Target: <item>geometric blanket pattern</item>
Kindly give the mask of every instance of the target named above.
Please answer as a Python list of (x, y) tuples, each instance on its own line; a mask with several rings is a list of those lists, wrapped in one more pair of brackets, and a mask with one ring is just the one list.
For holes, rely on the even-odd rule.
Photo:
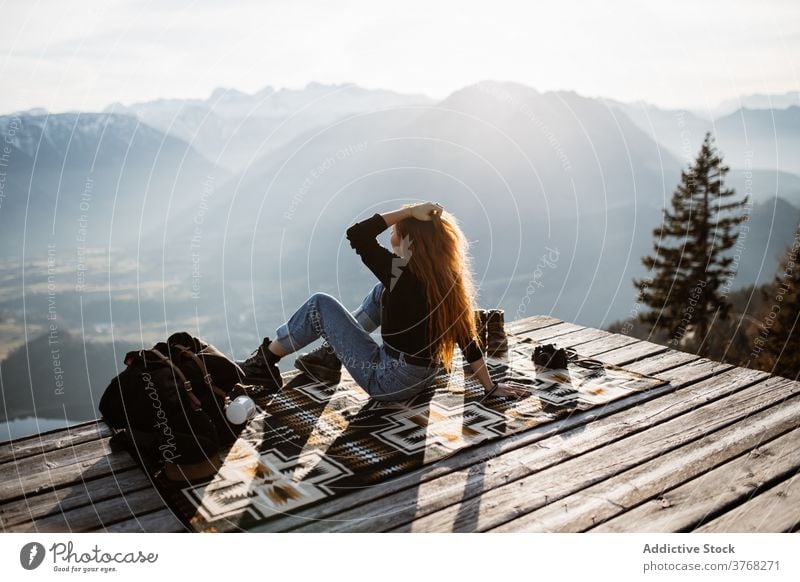
[(249, 528), (324, 499), (385, 480), (447, 457), (466, 447), (505, 436), (660, 385), (666, 382), (606, 364), (599, 370), (580, 357), (565, 370), (549, 370), (536, 367), (530, 359), (535, 341), (508, 333), (509, 351), (502, 359), (486, 359), (491, 378), (528, 386), (531, 395), (518, 399), (484, 397), (479, 381), (465, 378), (458, 364), (450, 375), (442, 373), (429, 390), (403, 402), (375, 402), (345, 374), (339, 386), (314, 383), (301, 374), (261, 407), (228, 451), (220, 471), (206, 482), (163, 491), (173, 509), (184, 517), (196, 531), (235, 531)]

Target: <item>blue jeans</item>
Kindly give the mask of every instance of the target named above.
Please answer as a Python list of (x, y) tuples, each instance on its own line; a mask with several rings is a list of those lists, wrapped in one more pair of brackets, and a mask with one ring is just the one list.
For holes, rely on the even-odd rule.
[(331, 348), (356, 382), (375, 400), (388, 401), (407, 399), (428, 388), (442, 368), (434, 363), (427, 367), (406, 362), (404, 353), (397, 357), (386, 352), (384, 345), (380, 345), (369, 335), (381, 325), (381, 299), (384, 287), (380, 281), (364, 299), (359, 307), (352, 313), (336, 298), (326, 293), (320, 292), (312, 294), (286, 322), (277, 328), (275, 340), (289, 352), (297, 351), (321, 337)]

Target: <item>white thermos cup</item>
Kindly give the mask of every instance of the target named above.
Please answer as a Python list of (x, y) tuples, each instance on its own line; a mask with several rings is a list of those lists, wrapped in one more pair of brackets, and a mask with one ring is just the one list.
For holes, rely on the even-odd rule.
[(253, 400), (248, 395), (240, 395), (231, 401), (225, 409), (225, 413), (228, 420), (235, 425), (240, 425), (245, 423), (254, 417), (256, 413), (256, 406)]

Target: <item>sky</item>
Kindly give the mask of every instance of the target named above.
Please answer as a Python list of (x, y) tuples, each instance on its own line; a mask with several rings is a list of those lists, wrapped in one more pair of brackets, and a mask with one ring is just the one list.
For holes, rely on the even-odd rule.
[(541, 2), (404, 0), (400, 2), (341, 0), (334, 2), (299, 0), (225, 1), (7, 0), (0, 5), (0, 113), (43, 107), (52, 112), (71, 110), (97, 111), (114, 102), (126, 104), (162, 98), (207, 98), (217, 86), (253, 93), (266, 86), (300, 88), (310, 82), (347, 83), (443, 98), (466, 85), (485, 80), (516, 81), (541, 91), (573, 90), (587, 97), (606, 97), (627, 101), (643, 100), (666, 108), (711, 109), (723, 100), (755, 93), (781, 93), (800, 90), (800, 3), (796, 0), (703, 0), (578, 2), (571, 0)]

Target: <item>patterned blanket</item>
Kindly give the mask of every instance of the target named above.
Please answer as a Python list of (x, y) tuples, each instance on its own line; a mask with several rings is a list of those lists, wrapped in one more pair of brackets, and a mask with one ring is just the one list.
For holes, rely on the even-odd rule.
[(302, 374), (296, 376), (265, 404), (225, 455), (225, 463), (209, 482), (165, 490), (168, 502), (198, 531), (242, 531), (326, 498), (382, 481), (451, 455), (459, 450), (492, 439), (496, 439), (663, 384), (665, 382), (609, 365), (600, 366), (579, 357), (565, 370), (545, 370), (531, 363), (534, 341), (509, 334), (508, 356), (486, 360), (492, 379), (528, 385), (531, 395), (521, 399), (485, 396), (479, 381), (465, 378), (458, 364), (449, 375), (443, 373), (429, 390), (407, 401), (390, 403), (374, 401), (344, 373), (342, 382), (337, 386), (314, 383)]

